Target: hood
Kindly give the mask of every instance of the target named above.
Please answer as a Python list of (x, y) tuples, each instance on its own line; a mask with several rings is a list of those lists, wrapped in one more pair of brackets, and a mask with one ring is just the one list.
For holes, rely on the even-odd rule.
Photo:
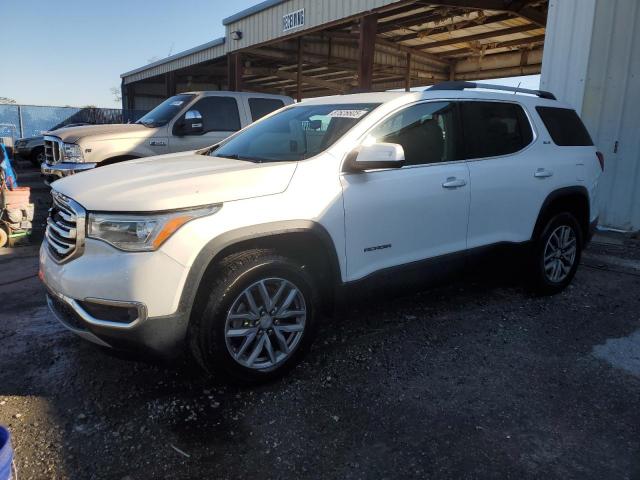
[(192, 207), (280, 193), (286, 189), (296, 168), (296, 162), (258, 164), (245, 161), (199, 155), (192, 152), (144, 158), (98, 168), (63, 178), (51, 184), (53, 189), (75, 200), (88, 210), (101, 211), (156, 211)]
[(91, 125), (63, 128), (58, 129), (50, 132), (46, 132), (45, 135), (53, 135), (68, 143), (76, 143), (81, 139), (89, 136), (94, 137), (98, 136), (111, 137), (111, 139), (122, 138), (144, 138), (152, 135), (157, 130), (145, 126), (141, 124), (107, 124), (103, 125)]

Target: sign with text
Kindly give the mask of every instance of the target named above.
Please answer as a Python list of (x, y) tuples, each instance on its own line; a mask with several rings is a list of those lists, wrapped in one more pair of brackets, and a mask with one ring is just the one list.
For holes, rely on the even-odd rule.
[(289, 13), (283, 16), (283, 32), (285, 32), (305, 25), (305, 13), (304, 8), (299, 10)]

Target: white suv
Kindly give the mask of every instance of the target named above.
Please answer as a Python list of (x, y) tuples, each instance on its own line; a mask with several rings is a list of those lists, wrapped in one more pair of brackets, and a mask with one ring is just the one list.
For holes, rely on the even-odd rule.
[(278, 110), (208, 149), (129, 161), (59, 180), (53, 184), (53, 205), (40, 255), (41, 277), (47, 286), (49, 307), (64, 325), (85, 339), (114, 348), (143, 349), (170, 357), (188, 349), (203, 367), (245, 382), (269, 379), (292, 367), (311, 343), (319, 313), (349, 287), (382, 278), (403, 279), (410, 270), (423, 278), (464, 268), (471, 258), (500, 246), (519, 246), (529, 259), (527, 276), (543, 293), (555, 293), (566, 287), (576, 272), (582, 250), (598, 221), (595, 193), (604, 162), (575, 111), (546, 92), (518, 90), (519, 95), (478, 91), (481, 84), (453, 82), (437, 85), (421, 93), (370, 93), (310, 99)]

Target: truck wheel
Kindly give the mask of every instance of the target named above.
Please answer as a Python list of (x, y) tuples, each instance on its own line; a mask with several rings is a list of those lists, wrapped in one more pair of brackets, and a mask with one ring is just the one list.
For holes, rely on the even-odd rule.
[(311, 343), (315, 332), (317, 290), (312, 279), (298, 262), (267, 250), (252, 250), (229, 256), (216, 266), (215, 279), (208, 284), (204, 309), (192, 320), (189, 330), (189, 343), (193, 355), (200, 365), (208, 372), (222, 375), (235, 382), (246, 384), (253, 384), (268, 381), (281, 375), (297, 364)]
[(37, 167), (39, 168), (45, 160), (44, 148), (36, 148), (32, 153), (30, 159), (32, 164)]
[(4, 247), (7, 243), (9, 238), (7, 232), (5, 231), (5, 227), (0, 225), (0, 248)]
[(583, 237), (581, 229), (575, 217), (567, 211), (554, 216), (547, 223), (535, 243), (533, 255), (534, 286), (536, 291), (543, 295), (552, 295), (563, 291), (571, 282), (577, 270), (580, 261), (583, 244)]

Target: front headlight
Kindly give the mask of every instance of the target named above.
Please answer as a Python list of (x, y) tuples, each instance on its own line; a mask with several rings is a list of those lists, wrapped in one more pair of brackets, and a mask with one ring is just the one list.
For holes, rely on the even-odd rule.
[(79, 145), (70, 143), (62, 143), (62, 156), (64, 161), (75, 162), (83, 162), (84, 160), (83, 156), (82, 151)]
[(222, 204), (216, 204), (197, 208), (158, 213), (138, 214), (103, 213), (89, 213), (88, 217), (87, 236), (96, 239), (104, 241), (122, 250), (129, 251), (152, 251), (157, 249), (174, 233), (183, 225), (192, 220), (213, 214), (220, 210)]

